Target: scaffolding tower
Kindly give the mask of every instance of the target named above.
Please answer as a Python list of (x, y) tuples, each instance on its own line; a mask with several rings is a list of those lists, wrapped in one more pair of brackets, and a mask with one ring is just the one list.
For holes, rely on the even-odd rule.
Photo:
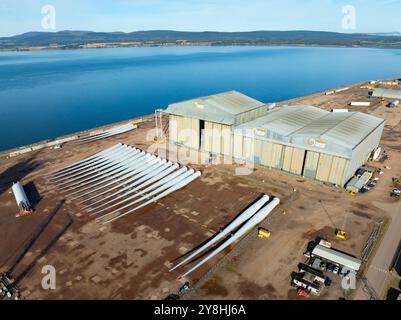
[(155, 112), (155, 117), (156, 131), (156, 135), (155, 140), (158, 141), (163, 141), (164, 137), (165, 139), (165, 134), (163, 126), (163, 109), (156, 109)]

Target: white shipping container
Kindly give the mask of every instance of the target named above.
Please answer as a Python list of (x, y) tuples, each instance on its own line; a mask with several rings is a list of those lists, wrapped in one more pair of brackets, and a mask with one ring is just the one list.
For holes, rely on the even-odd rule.
[(332, 109), (331, 112), (335, 112), (333, 113), (338, 112), (347, 112), (350, 110), (346, 109)]
[(350, 102), (349, 105), (352, 106), (364, 106), (362, 107), (366, 106), (370, 106), (372, 104), (369, 102)]

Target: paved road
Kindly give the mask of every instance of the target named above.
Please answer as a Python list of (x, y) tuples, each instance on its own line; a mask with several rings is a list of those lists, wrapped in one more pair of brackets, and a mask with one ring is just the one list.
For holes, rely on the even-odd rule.
[[(401, 202), (391, 210), (393, 210), (393, 215), (388, 227), (387, 231), (384, 236), (381, 243), (374, 256), (366, 273), (366, 277), (371, 288), (374, 289), (379, 297), (383, 297), (387, 288), (387, 280), (391, 275), (388, 270), (401, 239)], [(369, 299), (369, 295), (363, 290), (363, 284), (357, 290), (354, 299)], [(379, 207), (385, 208), (384, 204)], [(391, 209), (389, 207), (385, 209)]]

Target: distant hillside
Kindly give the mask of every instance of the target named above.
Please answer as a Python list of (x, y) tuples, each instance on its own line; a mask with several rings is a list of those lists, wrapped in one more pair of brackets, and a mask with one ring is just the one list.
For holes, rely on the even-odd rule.
[(189, 32), (162, 30), (156, 30), (152, 31), (140, 31), (128, 33), (118, 32), (63, 31), (57, 32), (31, 32), (11, 37), (4, 37), (0, 38), (0, 49), (5, 50), (24, 49), (36, 47), (76, 48), (88, 45), (100, 44), (107, 45), (127, 45), (127, 43), (133, 45), (155, 45), (178, 44), (189, 44), (193, 43), (197, 44), (220, 45), (306, 45), (360, 47), (372, 47), (401, 48), (401, 35), (389, 34), (349, 34), (330, 32), (306, 31), (263, 31), (241, 32)]

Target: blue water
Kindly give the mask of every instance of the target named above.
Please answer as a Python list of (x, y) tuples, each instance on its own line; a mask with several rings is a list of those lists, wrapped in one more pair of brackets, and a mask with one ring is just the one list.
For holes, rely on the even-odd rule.
[(238, 90), (259, 100), (267, 102), (283, 100), (365, 80), (381, 78), (401, 77), (401, 50), (326, 48), (252, 47), (167, 47), (159, 48), (94, 49), (63, 51), (16, 52), (0, 53), (0, 150), (20, 146), (70, 133), (151, 113), (156, 108), (164, 108), (170, 103), (229, 90)]

